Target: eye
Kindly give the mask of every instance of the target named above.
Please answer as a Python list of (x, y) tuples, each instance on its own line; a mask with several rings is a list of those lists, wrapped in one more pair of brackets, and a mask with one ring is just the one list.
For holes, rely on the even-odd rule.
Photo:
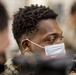
[(48, 40), (48, 41), (52, 43), (53, 41), (54, 43), (55, 39), (54, 37)]
[(51, 38), (51, 42), (54, 42), (55, 40), (55, 38)]
[(60, 40), (63, 40), (64, 36), (62, 36), (61, 35)]
[[(52, 43), (56, 41), (58, 38), (59, 37), (53, 37), (47, 40)], [(58, 39), (63, 40), (64, 36), (62, 36)]]

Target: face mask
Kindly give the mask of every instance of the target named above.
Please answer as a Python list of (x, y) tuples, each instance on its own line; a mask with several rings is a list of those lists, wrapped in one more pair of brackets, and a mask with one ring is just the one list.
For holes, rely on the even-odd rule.
[(44, 48), (45, 50), (46, 56), (50, 55), (53, 56), (64, 56), (66, 52), (65, 50), (65, 46), (64, 43), (52, 45), (50, 45), (43, 47), (35, 43), (28, 39), (28, 41), (29, 41), (35, 45), (41, 48)]

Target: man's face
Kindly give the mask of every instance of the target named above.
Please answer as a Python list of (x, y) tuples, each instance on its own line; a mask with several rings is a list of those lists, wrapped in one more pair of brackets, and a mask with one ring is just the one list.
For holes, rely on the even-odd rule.
[(5, 49), (6, 49), (9, 43), (8, 34), (8, 29), (6, 27), (4, 30), (0, 32), (0, 63), (1, 65), (5, 63), (6, 59), (5, 53)]
[[(30, 40), (33, 42), (34, 42), (39, 45), (44, 47), (44, 46), (57, 44), (62, 43), (62, 31), (59, 26), (56, 20), (48, 19), (46, 20), (44, 20), (40, 21), (38, 27), (39, 25), (39, 30), (38, 31), (33, 39)], [(34, 53), (38, 51), (40, 51), (45, 54), (45, 50), (43, 48), (39, 47), (34, 44), (30, 42), (29, 46), (24, 48), (24, 50), (33, 52)]]
[(72, 15), (72, 20), (76, 25), (76, 13), (75, 11)]

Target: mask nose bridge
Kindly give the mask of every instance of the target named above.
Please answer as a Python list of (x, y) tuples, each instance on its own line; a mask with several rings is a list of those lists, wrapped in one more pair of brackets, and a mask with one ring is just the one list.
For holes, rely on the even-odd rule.
[(44, 49), (44, 47), (28, 39), (25, 40), (27, 40), (33, 44), (39, 47)]

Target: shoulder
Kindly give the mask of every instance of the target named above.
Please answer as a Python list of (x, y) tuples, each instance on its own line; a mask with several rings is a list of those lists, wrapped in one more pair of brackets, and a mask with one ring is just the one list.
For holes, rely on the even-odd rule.
[(5, 64), (5, 71), (1, 74), (0, 75), (12, 75), (10, 74), (15, 75), (18, 73), (14, 65), (13, 64), (12, 59), (9, 59)]

